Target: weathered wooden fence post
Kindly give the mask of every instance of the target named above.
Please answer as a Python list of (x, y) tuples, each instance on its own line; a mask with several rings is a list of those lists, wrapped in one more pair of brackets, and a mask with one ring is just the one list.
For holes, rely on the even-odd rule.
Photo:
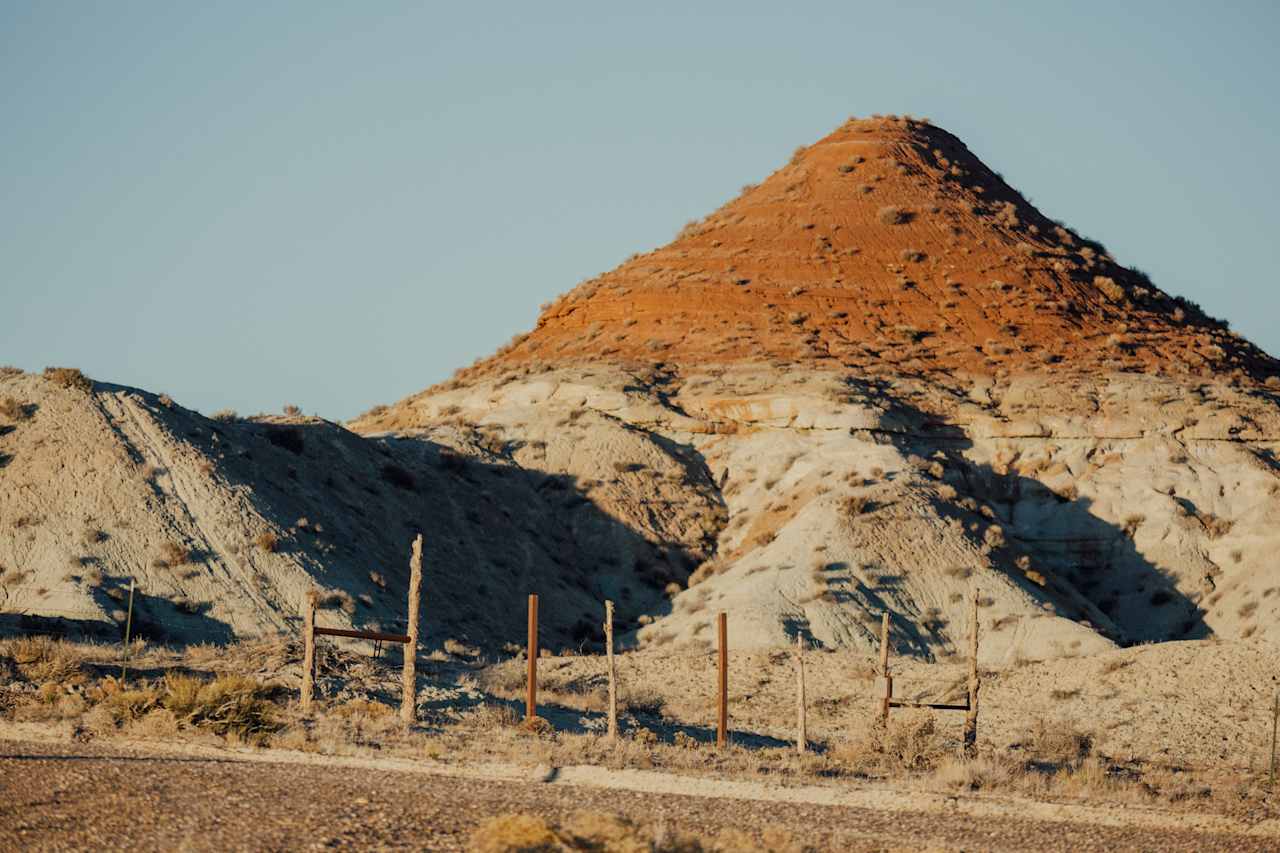
[(301, 706), (303, 714), (310, 714), (312, 710), (314, 663), (315, 659), (315, 628), (316, 597), (314, 591), (309, 590), (304, 593), (301, 605), (301, 609), (303, 620), (303, 635), (304, 651), (302, 667)]
[(883, 681), (883, 695), (877, 700), (880, 721), (887, 724), (893, 695), (892, 677), (889, 667), (889, 614), (886, 610), (882, 615), (880, 641), (880, 671)]
[(1277, 728), (1280, 723), (1280, 690), (1275, 695), (1273, 706), (1273, 724), (1269, 771), (1269, 785), (1274, 786), (1276, 763), (1277, 739)]
[(413, 723), (416, 718), (416, 657), (419, 639), (419, 616), (422, 576), (422, 555), (423, 537), (419, 533), (412, 543), (408, 597), (408, 621), (407, 628), (408, 642), (404, 645), (403, 660), (401, 718), (404, 723)]
[(727, 744), (728, 736), (728, 705), (727, 701), (728, 683), (727, 613), (720, 611), (718, 617), (719, 670), (718, 675), (718, 702), (717, 747), (723, 747)]
[(807, 749), (807, 728), (804, 661), (803, 657), (804, 643), (803, 637), (797, 636), (796, 652), (797, 674), (797, 712), (798, 716), (797, 723), (797, 752), (801, 754), (805, 753)]
[(538, 597), (535, 593), (528, 596), (527, 665), (526, 720), (532, 720), (536, 715), (537, 675), (538, 643)]
[(979, 694), (978, 645), (979, 641), (978, 610), (978, 590), (974, 589), (971, 601), (970, 618), (968, 693), (967, 707), (963, 733), (963, 743), (966, 754), (972, 755), (976, 750)]
[(610, 600), (605, 601), (606, 617), (604, 626), (607, 655), (608, 673), (608, 736), (611, 741), (616, 741), (618, 733), (617, 706), (616, 671), (614, 655), (613, 623), (614, 619), (614, 603)]
[(121, 675), (121, 682), (125, 681), (127, 674), (127, 668), (130, 651), (132, 613), (134, 601), (135, 583), (135, 579), (131, 577), (130, 581), (128, 607), (125, 631)]

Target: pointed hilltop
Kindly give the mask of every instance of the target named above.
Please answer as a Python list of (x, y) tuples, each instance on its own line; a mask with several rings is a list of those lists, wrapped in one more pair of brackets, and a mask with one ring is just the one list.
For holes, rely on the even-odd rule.
[(716, 610), (730, 611), (741, 643), (762, 648), (793, 643), (797, 635), (823, 647), (873, 647), (882, 611), (895, 613), (895, 643), (901, 653), (942, 658), (958, 649), (970, 595), (981, 594), (986, 651), (1001, 659), (1087, 653), (1114, 643), (1272, 635), (1279, 605), (1264, 558), (1280, 515), (1280, 471), (1270, 446), (1280, 439), (1280, 364), (1190, 302), (1161, 291), (1143, 273), (1119, 265), (1103, 247), (1043, 215), (952, 135), (921, 120), (877, 118), (849, 121), (665, 245), (582, 284), (544, 308), (535, 329), (439, 385), (350, 423), (356, 432), (438, 442), (466, 455), (560, 479), (571, 490), (564, 514), (574, 540), (559, 543), (567, 563), (600, 539), (572, 517), (586, 507), (641, 535), (626, 550), (583, 567), (591, 596), (614, 599), (635, 643), (697, 648), (707, 642)]
[(797, 149), (790, 162), (707, 217), (687, 224), (674, 241), (580, 285), (545, 308), (533, 331), (513, 341), (494, 357), (459, 375), (461, 379), (518, 366), (597, 362), (690, 364), (771, 361), (838, 365), (873, 373), (1038, 371), (1053, 368), (1261, 378), (1277, 372), (1276, 362), (1184, 299), (1165, 294), (1142, 273), (1119, 265), (1104, 248), (1043, 215), (953, 135), (924, 121), (875, 118), (849, 121), (810, 147)]
[(535, 329), (446, 382), (341, 426), (303, 418), (206, 419), (157, 396), (54, 370), (41, 377), (0, 368), (0, 520), (0, 607), (18, 627), (38, 621), (114, 631), (129, 578), (149, 596), (135, 613), (155, 636), (202, 639), (289, 631), (300, 593), (318, 584), (337, 609), (325, 619), (386, 628), (399, 618), (406, 543), (419, 530), (428, 542), (429, 641), (450, 637), (495, 648), (523, 636), (524, 595), (539, 593), (545, 640), (558, 649), (599, 649), (602, 601), (613, 600), (622, 645), (693, 650), (708, 649), (716, 612), (729, 612), (737, 648), (815, 647), (870, 651), (884, 612), (892, 613), (894, 654), (943, 660), (963, 647), (973, 597), (980, 607), (984, 661), (1087, 655), (1120, 644), (1205, 638), (1280, 639), (1280, 596), (1268, 555), (1280, 546), (1280, 381), (1277, 362), (1187, 301), (1166, 294), (1094, 243), (1045, 217), (948, 133), (921, 121), (874, 119), (850, 121), (672, 241), (576, 288), (544, 309)]

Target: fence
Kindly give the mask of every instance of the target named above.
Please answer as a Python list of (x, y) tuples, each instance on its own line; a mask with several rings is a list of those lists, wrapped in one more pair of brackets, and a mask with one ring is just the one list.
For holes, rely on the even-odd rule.
[[(970, 608), (969, 669), (966, 699), (963, 704), (923, 702), (893, 698), (893, 680), (889, 663), (889, 612), (882, 613), (880, 644), (880, 694), (876, 700), (879, 722), (886, 724), (891, 708), (923, 708), (966, 712), (963, 740), (966, 751), (972, 751), (976, 743), (978, 712), (979, 673), (977, 667), (978, 647), (977, 590), (973, 591)], [(723, 748), (729, 741), (728, 670), (729, 655), (727, 613), (721, 611), (717, 615), (716, 745)], [(526, 657), (527, 663), (525, 717), (527, 723), (537, 717), (538, 598), (535, 593), (528, 596)], [(607, 734), (612, 741), (618, 738), (617, 685), (613, 625), (614, 603), (606, 599), (604, 627), (607, 681), (608, 685)], [(801, 753), (807, 750), (807, 713), (803, 638), (797, 637), (795, 657), (797, 678), (796, 729), (796, 750)]]
[(970, 632), (968, 648), (968, 662), (969, 668), (966, 699), (964, 703), (934, 703), (894, 699), (894, 682), (889, 662), (890, 645), (889, 640), (889, 612), (882, 613), (880, 640), (880, 663), (879, 676), (881, 689), (877, 704), (880, 720), (886, 724), (892, 708), (926, 708), (945, 711), (965, 711), (966, 715), (963, 733), (963, 741), (966, 751), (972, 752), (976, 744), (978, 713), (978, 698), (980, 683), (977, 661), (979, 644), (978, 607), (979, 593), (974, 589), (970, 605)]
[(412, 543), (407, 610), (407, 634), (403, 634), (323, 627), (315, 624), (317, 594), (313, 589), (304, 594), (302, 604), (304, 655), (302, 667), (301, 706), (304, 714), (311, 714), (313, 705), (315, 657), (315, 637), (320, 636), (331, 636), (401, 644), (405, 646), (403, 657), (401, 718), (410, 723), (416, 720), (416, 660), (419, 636), (419, 615), (422, 575), (422, 537), (420, 533)]

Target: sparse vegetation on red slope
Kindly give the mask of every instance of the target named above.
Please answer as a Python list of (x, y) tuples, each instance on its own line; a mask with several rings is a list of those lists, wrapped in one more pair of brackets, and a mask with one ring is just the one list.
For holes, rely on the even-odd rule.
[(877, 218), (882, 224), (889, 225), (903, 224), (909, 221), (912, 215), (911, 212), (895, 205), (887, 205), (881, 207), (877, 213)]

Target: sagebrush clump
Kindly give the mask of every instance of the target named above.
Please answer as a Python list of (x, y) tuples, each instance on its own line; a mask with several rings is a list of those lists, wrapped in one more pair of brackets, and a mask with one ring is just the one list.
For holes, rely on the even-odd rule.
[(78, 390), (87, 392), (92, 390), (93, 384), (91, 380), (82, 373), (79, 369), (59, 367), (47, 367), (42, 374), (46, 379), (63, 388)]

